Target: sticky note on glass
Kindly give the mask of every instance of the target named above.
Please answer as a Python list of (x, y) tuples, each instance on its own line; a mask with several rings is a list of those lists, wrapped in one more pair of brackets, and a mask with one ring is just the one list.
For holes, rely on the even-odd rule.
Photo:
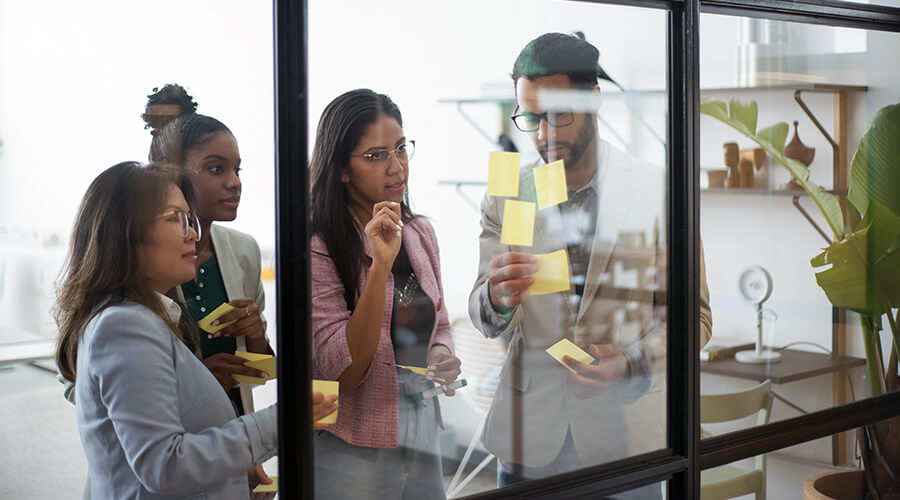
[(563, 361), (563, 356), (567, 355), (576, 360), (586, 364), (594, 363), (595, 359), (589, 354), (568, 339), (563, 339), (558, 342), (545, 351), (562, 364), (574, 374), (576, 372), (566, 364)]
[(514, 197), (518, 196), (519, 188), (519, 174), (520, 154), (513, 152), (490, 152), (489, 167), (488, 186), (487, 193), (491, 196), (503, 196)]
[(537, 207), (539, 210), (565, 202), (568, 198), (565, 170), (563, 160), (556, 161), (533, 169), (533, 174), (535, 185), (537, 201)]
[(252, 490), (252, 493), (278, 492), (278, 476), (270, 476), (270, 479), (272, 479), (272, 483), (268, 484), (260, 484)]
[(535, 213), (535, 204), (531, 202), (525, 202), (514, 200), (505, 200), (504, 211), (501, 234), (501, 243), (509, 245), (528, 246), (532, 246), (533, 240)]
[(559, 250), (554, 252), (546, 254), (537, 254), (533, 256), (537, 259), (539, 270), (532, 275), (534, 282), (529, 289), (529, 294), (533, 296), (537, 295), (554, 293), (564, 291), (570, 289), (569, 264), (566, 250)]
[(213, 311), (198, 322), (200, 328), (210, 333), (214, 333), (236, 322), (238, 320), (234, 320), (217, 325), (215, 327), (211, 326), (212, 322), (227, 313), (235, 309), (234, 307), (227, 303), (223, 303)]
[(247, 383), (257, 385), (263, 385), (269, 380), (275, 379), (277, 375), (277, 361), (276, 357), (268, 354), (253, 353), (241, 351), (236, 351), (235, 355), (248, 360), (244, 365), (264, 372), (268, 375), (265, 378), (234, 374), (232, 378), (241, 383)]
[[(314, 379), (312, 382), (312, 392), (320, 392), (327, 396), (339, 394), (339, 381), (318, 380)], [(338, 410), (335, 411), (335, 412), (319, 420), (318, 423), (332, 424), (337, 422)]]

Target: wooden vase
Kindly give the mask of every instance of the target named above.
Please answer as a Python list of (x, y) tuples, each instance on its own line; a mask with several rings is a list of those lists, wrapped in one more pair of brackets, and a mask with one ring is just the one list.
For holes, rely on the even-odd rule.
[[(815, 156), (815, 148), (807, 147), (800, 139), (798, 133), (798, 120), (793, 122), (794, 128), (794, 135), (791, 141), (784, 147), (784, 156), (799, 161), (808, 167), (812, 162)], [(797, 190), (802, 189), (793, 177), (789, 182), (781, 188), (789, 190)]]

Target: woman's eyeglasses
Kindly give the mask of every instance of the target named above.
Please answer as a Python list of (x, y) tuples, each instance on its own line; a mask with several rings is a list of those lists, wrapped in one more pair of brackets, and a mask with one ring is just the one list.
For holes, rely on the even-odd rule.
[(350, 157), (361, 157), (372, 165), (377, 168), (384, 168), (389, 164), (391, 155), (394, 155), (402, 164), (406, 164), (412, 157), (415, 151), (415, 141), (411, 140), (403, 143), (398, 146), (393, 150), (381, 149), (361, 154), (351, 154)]
[(555, 128), (564, 127), (570, 125), (574, 122), (574, 114), (570, 111), (557, 111), (555, 112), (549, 112), (539, 113), (525, 112), (513, 115), (511, 118), (517, 128), (523, 132), (534, 132), (539, 129), (541, 119), (546, 120), (548, 125)]
[(199, 241), (201, 237), (201, 229), (199, 220), (197, 216), (179, 209), (173, 209), (156, 216), (159, 218), (174, 217), (178, 220), (183, 238), (187, 237), (191, 228), (196, 232), (196, 240)]

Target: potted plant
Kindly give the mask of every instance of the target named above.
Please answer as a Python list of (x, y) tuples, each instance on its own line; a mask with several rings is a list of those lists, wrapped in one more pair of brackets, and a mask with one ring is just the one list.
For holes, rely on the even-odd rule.
[[(857, 312), (860, 317), (870, 397), (898, 390), (898, 368), (900, 364), (900, 310), (895, 316), (892, 309), (900, 307), (900, 103), (884, 107), (875, 114), (852, 159), (847, 203), (843, 211), (839, 199), (809, 179), (809, 170), (802, 162), (783, 156), (789, 126), (783, 122), (757, 131), (757, 103), (726, 102), (702, 98), (700, 112), (717, 119), (737, 130), (766, 150), (775, 163), (785, 166), (794, 179), (809, 195), (826, 221), (833, 235), (833, 243), (811, 259), (817, 282), (833, 305)], [(900, 415), (884, 421), (862, 427), (857, 432), (863, 464), (864, 490), (859, 492), (859, 498), (876, 499), (900, 499)], [(852, 476), (831, 482), (818, 476), (807, 481), (810, 490), (831, 484), (848, 485), (853, 481)], [(882, 351), (882, 335), (890, 335), (890, 353)], [(807, 498), (830, 498), (826, 492), (820, 491), (823, 496)], [(860, 471), (847, 471), (858, 476)]]

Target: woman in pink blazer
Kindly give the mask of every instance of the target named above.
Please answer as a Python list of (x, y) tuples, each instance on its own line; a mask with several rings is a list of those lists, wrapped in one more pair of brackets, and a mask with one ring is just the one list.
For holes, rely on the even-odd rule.
[[(315, 354), (314, 377), (340, 381), (340, 408), (336, 424), (317, 434), (315, 442), (316, 498), (393, 499), (445, 498), (436, 434), (441, 423), (436, 398), (415, 397), (441, 381), (448, 396), (454, 392), (446, 386), (460, 374), (460, 363), (453, 352), (449, 322), (443, 299), (437, 241), (429, 221), (410, 212), (406, 190), (415, 143), (404, 136), (400, 111), (388, 96), (360, 88), (339, 96), (326, 107), (320, 120), (311, 162), (312, 233), (311, 252)], [(399, 365), (427, 367), (427, 376), (415, 373)]]

